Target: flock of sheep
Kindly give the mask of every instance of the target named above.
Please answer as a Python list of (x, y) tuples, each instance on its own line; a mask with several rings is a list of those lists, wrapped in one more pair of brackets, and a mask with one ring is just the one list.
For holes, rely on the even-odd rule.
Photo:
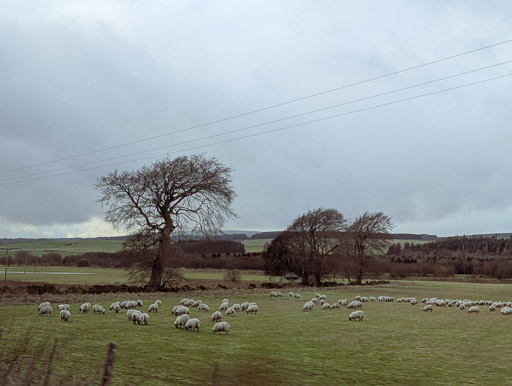
[[(209, 312), (210, 309), (208, 305), (199, 300), (185, 298), (180, 301), (178, 305), (174, 306), (171, 312), (176, 318), (174, 324), (176, 328), (183, 329), (189, 331), (199, 331), (201, 323), (199, 319), (190, 317), (190, 308), (197, 308), (199, 312)], [(215, 324), (212, 329), (212, 334), (223, 332), (228, 335), (230, 329), (230, 325), (227, 321), (222, 321), (222, 312), (225, 312), (225, 317), (234, 317), (235, 313), (244, 311), (248, 314), (256, 314), (258, 311), (258, 304), (251, 302), (237, 303), (230, 306), (228, 299), (223, 299), (217, 310), (213, 312), (210, 318)], [(157, 313), (162, 305), (161, 299), (156, 301), (148, 307), (148, 313), (144, 313), (136, 308), (141, 308), (145, 305), (141, 299), (135, 301), (129, 300), (121, 302), (115, 302), (110, 305), (109, 310), (118, 313), (123, 309), (127, 309), (127, 319), (135, 324), (142, 324), (147, 325), (149, 321), (149, 313), (153, 312)], [(91, 308), (91, 303), (87, 302), (79, 306), (79, 311), (87, 314), (92, 309), (94, 314), (105, 314), (105, 308), (98, 304), (94, 304)], [(60, 320), (68, 322), (71, 315), (69, 304), (61, 304), (57, 306), (60, 313)], [(53, 310), (49, 302), (44, 302), (39, 305), (38, 310), (39, 315), (46, 315), (51, 316)]]

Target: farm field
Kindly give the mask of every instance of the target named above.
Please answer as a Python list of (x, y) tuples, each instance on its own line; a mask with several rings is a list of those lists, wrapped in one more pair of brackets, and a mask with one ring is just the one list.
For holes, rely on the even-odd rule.
[(0, 248), (2, 255), (5, 255), (5, 249), (8, 248), (10, 256), (14, 255), (17, 250), (23, 250), (28, 252), (31, 254), (39, 257), (45, 254), (52, 253), (58, 253), (64, 256), (82, 254), (88, 252), (116, 252), (120, 250), (122, 246), (122, 241), (116, 240), (82, 240), (76, 241), (72, 240), (68, 241), (48, 240), (43, 241), (36, 241), (17, 243), (0, 244)]
[(270, 243), (273, 239), (256, 239), (254, 240), (246, 240), (242, 241), (245, 247), (247, 253), (256, 252), (262, 252), (264, 249), (265, 245)]
[[(17, 356), (25, 359), (17, 374), (21, 376), (45, 374), (50, 367), (52, 383), (58, 383), (63, 380), (99, 385), (108, 343), (114, 341), (118, 343), (113, 381), (114, 385), (137, 384), (160, 385), (171, 384), (285, 384), (289, 385), (358, 383), (375, 385), (392, 384), (426, 385), (437, 384), (505, 384), (512, 382), (510, 341), (512, 337), (512, 319), (481, 305), (479, 315), (452, 308), (435, 308), (433, 313), (422, 313), (422, 305), (412, 306), (407, 303), (365, 303), (363, 309), (365, 316), (363, 322), (348, 322), (348, 309), (321, 311), (317, 305), (311, 313), (301, 312), (304, 301), (312, 297), (317, 289), (296, 289), (303, 296), (300, 300), (284, 297), (270, 298), (267, 291), (210, 291), (181, 294), (143, 294), (144, 309), (158, 297), (164, 303), (158, 314), (151, 314), (149, 325), (132, 325), (123, 313), (117, 314), (107, 311), (110, 302), (137, 297), (133, 294), (97, 296), (97, 301), (107, 309), (106, 315), (80, 314), (78, 308), (82, 301), (95, 301), (94, 296), (51, 299), (56, 310), (57, 301), (71, 303), (71, 322), (61, 322), (56, 312), (49, 317), (37, 316), (37, 304), (0, 306), (0, 327), (3, 331), (0, 347), (0, 356), (7, 365)], [(351, 299), (357, 296), (405, 296), (471, 299), (512, 300), (511, 285), (402, 281), (380, 286), (322, 289), (329, 303), (341, 298)], [(220, 303), (222, 298), (229, 298), (230, 304), (253, 300), (260, 307), (257, 315), (239, 313), (228, 320), (231, 325), (230, 335), (212, 335), (210, 314)], [(190, 315), (201, 319), (201, 331), (193, 333), (175, 329), (170, 310), (183, 297), (199, 299), (210, 305), (210, 313), (201, 313), (191, 307)], [(48, 363), (54, 339), (58, 339), (53, 362)]]

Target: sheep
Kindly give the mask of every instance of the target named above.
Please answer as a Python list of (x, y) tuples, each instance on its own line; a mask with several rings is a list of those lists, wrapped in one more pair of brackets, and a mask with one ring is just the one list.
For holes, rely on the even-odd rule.
[(468, 309), (468, 313), (479, 313), (480, 311), (479, 307), (477, 306), (473, 306)]
[(128, 307), (128, 303), (131, 302), (126, 300), (124, 301), (120, 304), (121, 309), (122, 308), (123, 308), (127, 309)]
[(272, 291), (271, 293), (270, 291), (270, 297), (277, 297), (277, 295), (278, 297), (277, 292)]
[(418, 303), (417, 299), (413, 298), (414, 299), (411, 299), (409, 303), (414, 306), (415, 305), (419, 304)]
[(334, 303), (330, 305), (331, 309), (341, 309), (341, 307), (339, 303), (337, 302)]
[(115, 304), (113, 308), (113, 310), (116, 312), (114, 313), (119, 313), (121, 306), (120, 308), (120, 304)]
[(177, 305), (175, 306), (174, 306), (171, 312), (172, 315), (176, 315), (176, 311), (181, 307), (182, 307), (181, 305)]
[(221, 303), (228, 303), (229, 305), (229, 300), (226, 298), (224, 298)]
[(114, 310), (115, 306), (116, 305), (120, 305), (120, 304), (119, 302), (115, 302), (113, 303), (109, 306), (109, 310), (111, 311)]
[(91, 307), (90, 303), (88, 301), (87, 303), (83, 303), (80, 307), (79, 310), (85, 314), (89, 312)]
[(233, 317), (235, 316), (235, 312), (234, 307), (229, 307), (226, 311), (226, 316), (230, 316)]
[(363, 321), (364, 314), (363, 316), (363, 311), (353, 311), (349, 316), (349, 321), (356, 320)]
[(214, 334), (217, 332), (225, 332), (226, 336), (229, 333), (230, 327), (229, 323), (225, 322), (218, 322), (220, 323), (216, 323), (212, 328), (212, 333)]
[(178, 316), (175, 321), (174, 324), (176, 328), (183, 328), (188, 320), (190, 319), (190, 316), (188, 314), (185, 314)]
[(320, 299), (320, 305), (323, 306), (326, 302), (324, 299)]
[(318, 302), (318, 298), (315, 297), (310, 300), (315, 304)]
[(348, 304), (348, 300), (346, 299), (339, 299), (337, 302), (339, 305), (343, 307), (343, 306), (347, 306)]
[(246, 311), (246, 310), (249, 305), (249, 303), (247, 302), (245, 302), (241, 304), (241, 311)]
[(256, 314), (258, 311), (258, 306), (255, 304), (251, 304), (247, 309), (247, 314), (251, 313), (252, 314)]
[(157, 304), (159, 308), (162, 306), (162, 301), (161, 300), (157, 300), (156, 299), (155, 304)]
[(353, 309), (362, 308), (362, 303), (358, 301), (354, 300), (355, 301), (350, 302), (347, 307), (349, 309)]
[(370, 297), (369, 298), (370, 302), (376, 302), (376, 298), (372, 296)]
[(315, 293), (314, 297), (315, 296), (318, 300), (320, 298), (321, 294), (319, 293)]
[(282, 297), (284, 295), (279, 291), (277, 291), (277, 295), (278, 297)]
[(175, 315), (178, 315), (189, 314), (189, 308), (184, 306), (180, 306), (175, 312)]
[(502, 315), (512, 315), (512, 308), (507, 306), (505, 308), (504, 306), (501, 310)]
[(129, 309), (126, 314), (129, 321), (133, 321), (133, 315), (137, 314), (141, 314), (141, 312), (137, 310), (131, 309)]
[(182, 298), (178, 304), (179, 305), (183, 305), (187, 302), (188, 302), (189, 299), (187, 298), (183, 298), (183, 300)]
[(193, 306), (195, 302), (193, 299), (188, 299), (190, 300), (186, 301), (183, 305), (187, 307), (193, 307)]
[(153, 312), (157, 313), (159, 308), (158, 304), (154, 303), (149, 306), (148, 311), (149, 313)]
[(202, 301), (201, 300), (197, 300), (192, 303), (192, 307), (199, 307), (202, 303)]
[(289, 297), (294, 297), (295, 294), (294, 293), (290, 291), (289, 293)]
[(211, 320), (215, 322), (217, 322), (221, 321), (222, 315), (220, 311), (215, 311), (211, 316)]
[(97, 304), (96, 303), (93, 307), (93, 313), (96, 314), (96, 313), (101, 314), (105, 314), (105, 310), (101, 305)]
[(137, 306), (137, 301), (130, 301), (126, 304), (126, 308), (131, 309), (135, 309)]
[(322, 305), (322, 310), (330, 310), (331, 308), (330, 304), (326, 302)]
[(369, 298), (367, 297), (361, 297), (360, 301), (363, 302), (368, 302), (369, 300)]
[(207, 304), (203, 303), (201, 303), (198, 308), (198, 312), (199, 311), (209, 312), (209, 306)]
[(295, 299), (300, 299), (301, 295), (299, 293), (295, 293)]
[(143, 307), (143, 301), (140, 299), (136, 301), (137, 305), (137, 307)]
[(231, 307), (233, 308), (235, 312), (239, 312), (241, 308), (239, 304), (235, 304)]
[(303, 307), (303, 311), (306, 312), (311, 312), (313, 308), (314, 304), (312, 301), (309, 301), (305, 303)]
[(320, 295), (319, 300), (323, 300), (321, 299), (326, 300), (326, 295)]
[(228, 303), (222, 303), (218, 310), (221, 311), (225, 311), (227, 310), (229, 306)]
[(40, 311), (40, 309), (47, 306), (51, 306), (50, 302), (42, 302), (44, 303), (40, 303), (40, 305), (38, 307), (38, 311)]
[(355, 297), (354, 300), (359, 301), (361, 300), (361, 295), (360, 297), (359, 295)]
[(140, 311), (136, 311), (138, 312), (133, 313), (131, 317), (131, 319), (134, 325), (137, 324), (139, 324), (140, 325), (143, 320), (143, 315)]
[(186, 329), (184, 330), (198, 331), (199, 333), (200, 325), (200, 320), (196, 318), (188, 319), (184, 327)]
[(65, 310), (69, 311), (70, 310), (70, 306), (67, 304), (60, 304), (62, 305), (58, 305), (58, 310), (60, 311)]
[(68, 322), (71, 315), (69, 310), (61, 310), (60, 313), (60, 318), (63, 322), (64, 321)]
[(141, 314), (142, 318), (141, 319), (145, 326), (146, 324), (147, 326), (150, 317), (149, 316), (147, 313), (143, 313)]
[(52, 307), (49, 305), (48, 305), (41, 307), (39, 310), (39, 315), (46, 315), (51, 316), (51, 314), (53, 311)]
[(428, 311), (432, 312), (433, 310), (433, 306), (431, 305), (425, 305), (423, 308), (423, 312), (428, 312)]
[(493, 312), (494, 310), (495, 312), (495, 308), (496, 309), (494, 305), (490, 305), (489, 307), (489, 311)]

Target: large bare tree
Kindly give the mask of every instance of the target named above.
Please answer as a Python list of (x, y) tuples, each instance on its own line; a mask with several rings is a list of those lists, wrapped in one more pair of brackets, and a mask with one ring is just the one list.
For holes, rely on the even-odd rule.
[(152, 261), (149, 285), (155, 288), (160, 287), (164, 270), (164, 263), (171, 249), (171, 233), (176, 232), (189, 232), (205, 234), (213, 234), (218, 232), (226, 220), (236, 217), (231, 207), (235, 194), (231, 185), (231, 169), (223, 165), (216, 158), (207, 158), (203, 155), (181, 156), (172, 160), (166, 158), (134, 171), (115, 171), (97, 180), (96, 186), (103, 194), (98, 201), (108, 208), (104, 218), (118, 228), (123, 228), (136, 234), (140, 245), (158, 249)]
[(308, 284), (311, 276), (314, 280), (316, 285), (320, 285), (326, 257), (331, 255), (340, 245), (339, 233), (345, 230), (346, 220), (341, 212), (334, 209), (326, 209), (320, 208), (315, 210), (311, 210), (295, 219), (292, 224), (269, 245), (263, 256), (268, 273), (281, 274), (285, 270), (293, 271), (301, 276), (303, 284)]
[(394, 226), (390, 217), (381, 212), (367, 212), (356, 218), (349, 226), (346, 233), (341, 236), (344, 243), (344, 251), (355, 269), (356, 282), (362, 283), (363, 278), (364, 268), (371, 256), (384, 253), (389, 246), (389, 241), (393, 238), (390, 232)]

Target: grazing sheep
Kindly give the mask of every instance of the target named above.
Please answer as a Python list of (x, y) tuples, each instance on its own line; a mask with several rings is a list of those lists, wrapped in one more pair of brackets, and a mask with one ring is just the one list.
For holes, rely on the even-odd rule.
[(192, 303), (192, 307), (199, 307), (202, 303), (202, 301), (201, 300), (197, 300)]
[(58, 305), (58, 310), (60, 311), (64, 310), (68, 310), (68, 311), (70, 310), (70, 306), (67, 304), (60, 304), (62, 305)]
[(128, 308), (128, 303), (131, 302), (126, 300), (124, 301), (120, 304), (120, 307), (126, 309)]
[(129, 301), (126, 306), (126, 308), (131, 309), (135, 309), (137, 306), (137, 301)]
[(149, 316), (147, 313), (143, 313), (141, 314), (142, 318), (141, 319), (144, 325), (147, 325), (150, 317)]
[(226, 316), (230, 316), (233, 317), (235, 316), (235, 312), (234, 307), (229, 307), (226, 311)]
[(507, 306), (505, 308), (504, 306), (501, 310), (502, 315), (512, 315), (512, 308)]
[(322, 307), (326, 302), (324, 299), (320, 299), (320, 303)]
[(189, 314), (189, 308), (184, 306), (180, 306), (175, 312), (175, 315), (178, 315)]
[(235, 312), (239, 312), (241, 308), (239, 304), (235, 304), (231, 307), (233, 308)]
[(186, 301), (183, 305), (187, 307), (193, 307), (193, 306), (195, 302), (193, 299), (188, 299), (190, 300)]
[(241, 304), (241, 311), (246, 311), (246, 310), (249, 305), (249, 303), (247, 302), (245, 302)]
[(182, 307), (181, 305), (177, 305), (175, 306), (174, 306), (171, 312), (172, 315), (176, 315), (176, 311), (181, 307)]
[(353, 311), (349, 316), (349, 321), (356, 320), (363, 321), (363, 316), (364, 318), (363, 311)]
[(368, 302), (369, 300), (369, 298), (367, 297), (361, 297), (360, 301), (363, 302)]
[(255, 304), (251, 304), (247, 309), (247, 314), (256, 314), (258, 311), (258, 306)]
[(463, 303), (462, 302), (459, 306), (460, 310), (465, 310), (465, 304)]
[(188, 319), (184, 327), (186, 329), (184, 330), (198, 331), (199, 333), (200, 325), (200, 320), (196, 318)]
[(306, 312), (311, 312), (313, 308), (314, 304), (312, 301), (309, 301), (305, 303), (303, 307), (303, 311)]
[(159, 308), (158, 304), (154, 303), (155, 304), (151, 304), (148, 309), (148, 312), (153, 312), (157, 313)]
[(218, 322), (220, 323), (216, 323), (212, 328), (212, 333), (214, 334), (217, 332), (225, 332), (226, 336), (229, 333), (230, 327), (229, 323), (225, 322)]
[(493, 312), (494, 310), (495, 312), (495, 308), (496, 309), (494, 305), (490, 305), (489, 307), (489, 311)]
[(295, 293), (295, 299), (300, 299), (301, 295), (299, 293)]
[(479, 307), (477, 306), (473, 306), (468, 309), (468, 313), (479, 313), (480, 311)]
[(126, 314), (129, 321), (133, 321), (133, 315), (137, 314), (141, 314), (142, 313), (138, 310), (133, 309), (129, 309)]
[(137, 305), (137, 307), (143, 307), (143, 301), (139, 299), (139, 300), (136, 301)]
[(199, 311), (209, 312), (209, 306), (207, 304), (203, 303), (201, 303), (198, 308), (198, 312)]
[(143, 314), (139, 311), (132, 314), (131, 319), (133, 323), (134, 324), (138, 324), (140, 325), (143, 320)]
[(355, 301), (350, 302), (347, 307), (349, 309), (353, 309), (362, 308), (362, 303), (358, 301), (354, 300)]
[(343, 307), (343, 306), (347, 306), (348, 304), (348, 300), (346, 299), (339, 299), (337, 302), (339, 305)]
[(211, 316), (211, 320), (215, 322), (217, 322), (221, 321), (222, 317), (222, 315), (220, 311), (215, 311)]
[(315, 297), (311, 299), (311, 303), (312, 301), (315, 305), (318, 301), (318, 298)]
[(156, 300), (155, 303), (156, 304), (159, 306), (159, 309), (162, 305), (162, 301), (160, 300)]
[(331, 309), (341, 309), (341, 307), (339, 303), (337, 302), (334, 303), (330, 305)]
[(418, 303), (417, 299), (413, 298), (414, 299), (411, 299), (409, 303), (414, 306), (415, 305), (419, 304)]
[(326, 302), (326, 304), (325, 302), (322, 306), (322, 310), (331, 310), (331, 308), (330, 304)]
[(53, 311), (52, 307), (49, 305), (45, 306), (44, 306), (39, 309), (39, 315), (46, 315), (51, 316), (51, 314)]
[(177, 304), (179, 305), (183, 305), (187, 302), (188, 302), (189, 299), (188, 298), (184, 298)]
[(376, 298), (372, 296), (370, 297), (369, 298), (370, 302), (376, 302)]
[(51, 302), (42, 302), (44, 303), (40, 303), (40, 305), (38, 307), (38, 311), (40, 311), (40, 309), (44, 307), (52, 305), (49, 303)]
[(83, 303), (80, 307), (79, 310), (85, 314), (89, 312), (91, 307), (90, 303), (88, 301), (87, 303)]
[(360, 297), (359, 295), (355, 297), (354, 300), (359, 301), (361, 300), (361, 295)]
[(228, 303), (222, 303), (218, 310), (221, 311), (226, 311), (228, 309), (229, 305)]
[(120, 302), (116, 302), (112, 303), (109, 307), (110, 312), (111, 311), (114, 310), (115, 305), (120, 305)]
[(226, 298), (224, 298), (221, 303), (228, 303), (229, 305), (229, 300)]
[(270, 297), (277, 297), (277, 295), (278, 297), (277, 292), (272, 291), (271, 293), (270, 291)]
[(61, 310), (60, 313), (60, 319), (63, 321), (69, 321), (70, 315), (71, 315), (69, 310)]
[(115, 304), (113, 308), (113, 310), (116, 312), (114, 313), (119, 313), (120, 309), (121, 309), (120, 304)]
[(432, 312), (433, 310), (433, 306), (431, 305), (427, 305), (423, 307), (423, 312), (428, 312), (428, 311)]
[(101, 314), (105, 314), (105, 310), (101, 305), (97, 304), (96, 303), (93, 307), (93, 313), (96, 314), (96, 313)]
[(290, 291), (289, 293), (289, 297), (294, 297), (294, 293)]
[(176, 328), (182, 328), (184, 327), (186, 323), (190, 318), (188, 314), (185, 314), (178, 316), (175, 321), (174, 324)]

